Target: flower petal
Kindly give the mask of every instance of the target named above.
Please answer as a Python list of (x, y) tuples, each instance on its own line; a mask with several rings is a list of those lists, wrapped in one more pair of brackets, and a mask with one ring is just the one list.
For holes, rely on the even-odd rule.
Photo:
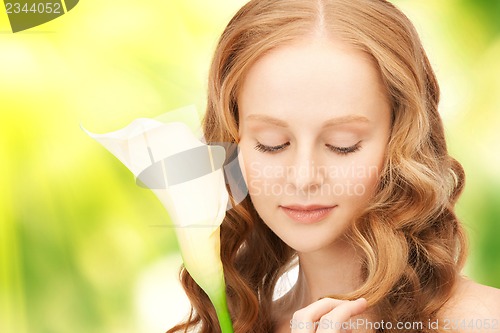
[(103, 134), (96, 134), (89, 131), (82, 127), (86, 133), (100, 143), (109, 151), (119, 159), (136, 177), (144, 170), (155, 162), (184, 151), (196, 147), (205, 145), (196, 138), (185, 124), (177, 122), (166, 124), (152, 119), (140, 118), (135, 120), (126, 127), (117, 131)]
[(222, 168), (209, 174), (184, 183), (168, 187), (166, 190), (153, 190), (168, 212), (175, 226), (184, 227), (188, 226), (197, 227), (210, 227), (213, 229), (217, 227), (221, 224), (224, 217), (228, 200), (228, 193), (226, 189)]

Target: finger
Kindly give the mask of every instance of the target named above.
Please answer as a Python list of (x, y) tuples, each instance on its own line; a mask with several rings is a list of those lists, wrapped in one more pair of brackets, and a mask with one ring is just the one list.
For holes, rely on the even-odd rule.
[(330, 298), (323, 298), (295, 312), (292, 319), (291, 323), (292, 333), (315, 333), (318, 326), (318, 322), (321, 317), (325, 314), (331, 312), (334, 308), (347, 301), (338, 300)]
[(362, 298), (355, 301), (344, 302), (344, 303), (336, 307), (328, 313), (322, 316), (319, 324), (316, 333), (325, 333), (346, 331), (344, 328), (347, 328), (347, 331), (349, 330), (349, 326), (348, 321), (353, 317), (360, 314), (365, 311), (367, 307), (367, 303), (366, 299)]

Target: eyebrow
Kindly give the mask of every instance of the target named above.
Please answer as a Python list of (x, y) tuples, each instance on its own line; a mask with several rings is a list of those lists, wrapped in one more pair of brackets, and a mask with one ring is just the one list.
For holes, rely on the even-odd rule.
[[(364, 116), (358, 115), (349, 115), (333, 118), (328, 120), (324, 123), (323, 127), (333, 127), (339, 125), (350, 123), (359, 122), (364, 123), (368, 123), (369, 119)], [(285, 121), (269, 116), (261, 114), (252, 114), (246, 117), (247, 120), (252, 120), (259, 121), (274, 125), (279, 127), (283, 127), (285, 128), (289, 126)]]

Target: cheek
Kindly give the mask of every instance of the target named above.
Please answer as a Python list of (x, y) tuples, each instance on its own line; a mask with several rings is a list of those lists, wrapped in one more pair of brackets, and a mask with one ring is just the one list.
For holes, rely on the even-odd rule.
[(238, 158), (238, 163), (241, 170), (241, 173), (243, 177), (245, 183), (248, 187), (248, 185), (247, 167), (245, 163), (247, 160), (244, 156), (244, 151), (240, 145), (239, 149)]
[(384, 150), (374, 149), (369, 153), (361, 155), (359, 157), (352, 165), (351, 169), (349, 171), (349, 175), (346, 179), (351, 185), (353, 189), (350, 193), (354, 193), (354, 199), (360, 201), (359, 204), (364, 203), (373, 196), (379, 181), (380, 174), (384, 159)]
[(255, 152), (251, 151), (254, 150), (244, 145), (242, 145), (240, 149), (240, 153), (238, 158), (244, 180), (247, 187), (251, 196), (255, 195), (258, 189), (257, 184), (263, 182), (263, 175), (265, 171), (265, 165), (259, 162), (256, 158)]
[[(283, 185), (283, 167), (262, 162), (257, 159), (253, 159), (245, 164), (245, 180), (251, 196), (266, 196), (275, 195), (280, 192), (279, 190)], [(273, 192), (269, 190), (273, 188)]]
[(285, 176), (286, 168), (276, 158), (275, 160), (267, 158), (252, 148), (242, 147), (240, 151), (239, 161), (244, 179), (250, 195), (254, 199), (257, 197), (262, 197), (277, 196), (283, 193), (283, 189), (285, 186)]

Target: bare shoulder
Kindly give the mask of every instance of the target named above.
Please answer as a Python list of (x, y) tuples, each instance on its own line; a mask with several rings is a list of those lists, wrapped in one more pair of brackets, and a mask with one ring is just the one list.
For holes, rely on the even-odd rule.
[(460, 323), (458, 324), (467, 326), (456, 331), (473, 332), (500, 333), (500, 289), (495, 288), (479, 284), (467, 278), (461, 277), (458, 281), (455, 289), (451, 297), (441, 310), (438, 316), (446, 323)]

